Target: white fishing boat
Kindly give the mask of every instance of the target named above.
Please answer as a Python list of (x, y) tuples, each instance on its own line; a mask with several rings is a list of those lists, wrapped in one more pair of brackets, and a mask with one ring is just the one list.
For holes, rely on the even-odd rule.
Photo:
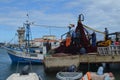
[[(38, 76), (37, 73), (31, 71), (32, 68), (30, 66), (26, 65), (27, 66), (24, 66), (22, 70), (19, 72), (14, 73), (9, 76), (6, 80), (42, 80), (42, 78), (39, 74)], [(19, 71), (18, 69), (17, 71)]]
[(9, 80), (43, 80), (38, 78), (40, 77), (35, 73), (31, 73), (24, 75), (19, 74), (21, 73), (15, 73), (13, 74), (6, 79)]

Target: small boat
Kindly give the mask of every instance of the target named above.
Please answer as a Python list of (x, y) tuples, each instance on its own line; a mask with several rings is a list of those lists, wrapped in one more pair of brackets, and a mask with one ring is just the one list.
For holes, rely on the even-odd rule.
[(9, 80), (41, 80), (43, 79), (39, 79), (39, 78), (36, 73), (31, 73), (24, 75), (19, 74), (21, 73), (15, 73), (13, 74), (6, 79)]
[(83, 74), (81, 73), (83, 72), (58, 72), (56, 75), (57, 79), (62, 80), (77, 80), (81, 78)]
[(104, 73), (103, 70), (104, 72), (104, 67), (103, 66), (99, 66), (98, 70), (96, 71), (98, 72), (88, 72), (83, 76), (81, 80), (115, 80), (115, 78), (113, 74), (111, 73), (113, 72), (108, 72)]
[(21, 71), (21, 72), (14, 73), (9, 76), (6, 80), (42, 80), (42, 78), (39, 74), (39, 77), (35, 72), (31, 72), (29, 71), (33, 68), (31, 68), (27, 65), (25, 66), (24, 66), (22, 70)]
[(113, 74), (111, 72), (102, 74), (103, 75), (99, 75), (95, 72), (88, 72), (79, 80), (115, 80), (115, 78)]
[(56, 75), (57, 79), (62, 80), (76, 80), (80, 79), (83, 75), (83, 73), (81, 72), (77, 72), (77, 69), (75, 65), (72, 65), (66, 68), (62, 71), (58, 72)]

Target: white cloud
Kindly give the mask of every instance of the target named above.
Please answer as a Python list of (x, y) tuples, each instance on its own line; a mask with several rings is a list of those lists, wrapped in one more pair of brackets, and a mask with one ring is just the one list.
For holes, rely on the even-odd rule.
[[(76, 24), (78, 17), (79, 14), (82, 13), (85, 15), (85, 20), (83, 23), (91, 27), (101, 31), (104, 31), (104, 28), (107, 27), (111, 32), (118, 31), (119, 31), (120, 19), (120, 4), (119, 6), (120, 0), (98, 0), (100, 1), (92, 0), (72, 0), (66, 1), (62, 0), (58, 1), (54, 0), (48, 0), (42, 1), (36, 0), (30, 1), (32, 4), (32, 2), (42, 4), (45, 2), (46, 2), (46, 5), (33, 5), (28, 7), (26, 4), (27, 1), (29, 5), (29, 2), (28, 0), (24, 2), (22, 1), (18, 3), (14, 3), (17, 4), (17, 5), (9, 7), (9, 5), (7, 6), (0, 7), (0, 12), (1, 10), (0, 17), (0, 27), (4, 25), (4, 26), (8, 27), (12, 27), (11, 26), (16, 29), (17, 27), (22, 26), (22, 23), (27, 19), (26, 15), (28, 12), (30, 17), (30, 21), (32, 21), (36, 23), (34, 24), (39, 24), (48, 25), (53, 26), (51, 25), (60, 26), (67, 26), (71, 23)], [(1, 0), (0, 2), (3, 3), (10, 3), (16, 0)], [(56, 3), (60, 3), (59, 7), (58, 5), (57, 7)], [(26, 6), (28, 10), (24, 9)], [(34, 7), (38, 6), (37, 7), (39, 8), (32, 8)], [(47, 4), (47, 2), (49, 3), (51, 4)], [(42, 8), (40, 7), (42, 6)], [(54, 11), (55, 9), (55, 13)], [(61, 3), (62, 2), (64, 3)], [(21, 5), (21, 8), (20, 6)]]
[[(58, 25), (64, 25), (68, 23), (69, 21), (73, 21), (73, 15), (69, 13), (63, 13), (57, 14), (59, 13), (55, 14), (56, 13), (52, 14), (47, 14), (39, 11), (36, 11), (32, 12), (32, 15), (35, 21), (36, 20), (37, 21), (38, 19), (39, 23), (45, 21), (47, 24), (48, 22), (48, 26), (49, 24), (52, 25), (50, 24), (55, 25), (53, 24)], [(38, 16), (35, 16), (36, 15)]]
[(119, 25), (120, 17), (119, 15), (120, 13), (119, 9), (120, 7), (118, 4), (120, 3), (116, 1), (116, 2), (112, 0), (107, 0), (105, 1), (102, 0), (98, 1), (94, 1), (94, 3), (86, 6), (88, 7), (84, 10), (86, 14), (88, 24), (93, 25), (94, 25), (100, 30), (102, 30), (101, 26), (102, 27), (109, 27), (107, 28), (111, 29), (112, 32), (113, 28), (115, 28), (114, 31), (116, 29), (117, 31), (118, 26), (116, 25)]
[(1, 17), (0, 20), (0, 25), (3, 25), (7, 27), (12, 27), (10, 26), (14, 27), (18, 27), (20, 25), (22, 25), (20, 24), (24, 21), (25, 15), (24, 17), (25, 13), (26, 12), (22, 12), (19, 11), (15, 12), (9, 12), (9, 15), (8, 13), (4, 13), (2, 14), (1, 12), (0, 17)]
[(86, 16), (83, 17), (85, 17), (85, 21), (83, 23), (91, 27), (101, 31), (104, 31), (104, 28), (107, 27), (110, 31), (111, 32), (119, 31), (120, 19), (120, 4), (119, 6), (120, 0), (101, 0), (97, 1), (93, 0), (73, 0), (75, 1), (70, 1), (66, 3), (65, 4), (65, 9), (67, 10), (71, 10), (71, 14), (72, 13), (73, 13), (72, 11), (75, 11), (77, 15), (81, 13), (82, 13)]
[[(69, 13), (54, 14), (47, 14), (40, 11), (35, 10), (31, 10), (33, 11), (30, 11), (29, 17), (31, 21), (35, 22), (37, 24), (43, 24), (50, 25), (63, 26), (70, 25), (67, 23), (75, 21), (73, 18), (73, 15)], [(27, 20), (27, 15), (26, 17), (27, 12), (23, 11), (17, 11), (15, 12), (9, 12), (9, 16), (6, 12), (6, 14), (4, 13), (5, 14), (0, 14), (1, 19), (0, 20), (0, 24), (2, 25), (13, 26), (14, 27), (20, 25), (21, 22), (22, 24), (22, 22)]]

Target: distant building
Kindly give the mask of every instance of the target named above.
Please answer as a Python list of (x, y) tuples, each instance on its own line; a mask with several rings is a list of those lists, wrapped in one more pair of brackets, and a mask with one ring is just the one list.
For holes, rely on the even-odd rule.
[(54, 35), (44, 35), (43, 38), (44, 39), (56, 40), (56, 36)]
[(57, 41), (56, 36), (52, 35), (53, 36), (49, 35), (51, 36), (48, 35), (46, 35), (41, 38), (35, 38), (33, 41), (33, 46), (40, 47), (46, 46), (45, 45), (48, 41), (51, 45), (51, 47), (52, 49), (58, 47), (60, 44), (60, 40), (58, 40)]

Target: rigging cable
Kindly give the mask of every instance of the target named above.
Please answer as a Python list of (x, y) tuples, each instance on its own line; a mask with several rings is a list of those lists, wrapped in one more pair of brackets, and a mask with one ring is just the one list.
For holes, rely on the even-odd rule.
[(35, 26), (40, 26), (53, 28), (68, 28), (64, 26), (65, 27), (59, 26), (55, 26), (43, 25), (31, 24)]
[(10, 43), (14, 40), (17, 35), (17, 32), (15, 35), (8, 43)]

